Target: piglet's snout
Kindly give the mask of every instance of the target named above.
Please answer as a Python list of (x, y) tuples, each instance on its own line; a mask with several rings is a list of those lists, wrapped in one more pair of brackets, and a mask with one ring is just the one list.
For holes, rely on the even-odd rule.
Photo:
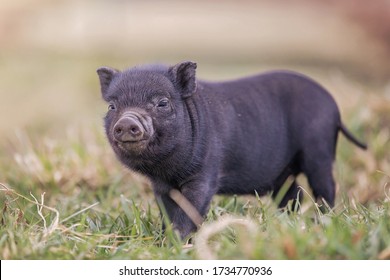
[(145, 129), (140, 120), (136, 115), (130, 113), (126, 113), (115, 123), (113, 130), (114, 138), (119, 142), (137, 142), (141, 140), (144, 140), (145, 136)]

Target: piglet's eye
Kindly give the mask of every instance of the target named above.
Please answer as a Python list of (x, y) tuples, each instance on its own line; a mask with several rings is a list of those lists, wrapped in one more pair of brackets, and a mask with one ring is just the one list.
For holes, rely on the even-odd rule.
[(115, 110), (116, 108), (114, 104), (109, 104), (108, 106), (108, 110)]
[(165, 99), (162, 99), (158, 102), (157, 107), (162, 108), (167, 107), (169, 104), (169, 100), (167, 98), (163, 98)]

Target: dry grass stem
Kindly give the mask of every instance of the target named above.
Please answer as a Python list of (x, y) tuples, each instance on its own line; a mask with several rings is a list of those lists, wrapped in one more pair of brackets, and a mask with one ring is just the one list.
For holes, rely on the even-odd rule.
[(217, 259), (217, 255), (210, 246), (209, 242), (212, 237), (221, 232), (229, 227), (240, 227), (244, 229), (240, 233), (240, 241), (244, 251), (248, 251), (247, 250), (251, 251), (251, 241), (257, 233), (257, 227), (254, 222), (246, 218), (239, 218), (231, 216), (223, 216), (218, 220), (212, 223), (208, 224), (204, 224), (197, 234), (195, 238), (195, 244), (197, 255), (200, 259)]
[(169, 194), (171, 198), (175, 201), (194, 223), (196, 225), (199, 227), (203, 222), (203, 218), (192, 204), (192, 203), (188, 201), (186, 197), (179, 192), (178, 190), (174, 189), (172, 189)]
[[(57, 209), (44, 205), (44, 197), (45, 193), (41, 194), (41, 202), (38, 201), (35, 197), (35, 196), (30, 193), (34, 200), (32, 200), (20, 194), (11, 188), (2, 183), (0, 183), (3, 189), (0, 189), (0, 191), (4, 191), (9, 192), (28, 201), (29, 202), (34, 204), (37, 206), (37, 210), (38, 214), (41, 218), (42, 219), (44, 224), (43, 237), (47, 237), (48, 236), (58, 228), (59, 222), (59, 217), (60, 215)], [(47, 227), (46, 220), (44, 217), (42, 212), (43, 208), (44, 208), (55, 213), (55, 216), (52, 222), (49, 227)]]

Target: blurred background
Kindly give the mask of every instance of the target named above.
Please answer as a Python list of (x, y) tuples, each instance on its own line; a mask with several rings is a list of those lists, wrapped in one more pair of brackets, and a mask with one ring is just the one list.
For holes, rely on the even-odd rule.
[[(303, 72), (313, 77), (330, 90), (337, 101), (347, 125), (362, 138), (370, 141), (370, 135), (381, 135), (378, 151), (363, 157), (356, 165), (364, 170), (389, 172), (389, 157), (383, 154), (388, 144), (390, 121), (390, 0), (365, 1), (361, 0), (329, 0), (257, 1), (251, 0), (231, 1), (171, 1), (81, 0), (3, 0), (0, 9), (0, 153), (2, 166), (17, 166), (35, 174), (43, 186), (45, 174), (58, 184), (65, 178), (66, 167), (58, 163), (66, 157), (61, 153), (56, 166), (55, 159), (38, 157), (44, 166), (34, 169), (37, 159), (26, 157), (29, 138), (35, 137), (32, 146), (43, 145), (50, 150), (57, 142), (66, 141), (96, 148), (85, 152), (97, 160), (106, 155), (112, 159), (103, 169), (115, 161), (111, 153), (96, 152), (101, 147), (107, 148), (105, 141), (90, 140), (78, 141), (79, 132), (94, 131), (103, 136), (102, 121), (107, 106), (101, 99), (96, 69), (104, 65), (122, 69), (139, 64), (159, 62), (173, 64), (183, 60), (192, 60), (198, 62), (198, 77), (209, 80), (234, 78), (267, 70), (284, 68)], [(85, 169), (74, 168), (69, 170), (68, 177), (77, 178), (76, 173), (80, 171), (83, 182), (92, 186), (99, 178), (88, 164), (84, 164)], [(13, 175), (2, 173), (0, 179), (17, 184), (20, 173), (10, 167)], [(352, 178), (351, 182), (361, 180), (362, 188), (367, 188), (371, 177), (363, 174), (361, 179)], [(42, 175), (36, 175), (43, 167), (46, 173)], [(346, 163), (352, 169), (357, 166)]]
[(364, 86), (374, 83), (389, 83), (390, 25), (390, 6), (388, 0), (362, 1), (343, 1), (327, 0), (305, 1), (172, 1), (80, 0), (4, 0), (0, 7), (0, 135), (9, 135), (15, 128), (60, 127), (77, 122), (93, 121), (100, 122), (105, 106), (101, 101), (95, 69), (104, 64), (122, 69), (138, 64), (158, 62), (173, 63), (183, 60), (193, 60), (199, 63), (198, 77), (209, 79), (217, 79), (235, 77), (275, 68), (286, 68), (310, 72), (316, 72), (317, 76), (324, 75), (326, 79), (332, 79), (336, 76), (344, 76)]

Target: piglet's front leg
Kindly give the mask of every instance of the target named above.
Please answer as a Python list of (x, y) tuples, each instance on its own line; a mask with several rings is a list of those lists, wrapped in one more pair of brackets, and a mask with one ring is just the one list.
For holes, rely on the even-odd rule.
[(170, 188), (161, 184), (153, 183), (156, 200), (159, 204), (161, 212), (167, 214), (169, 219), (172, 224), (174, 229), (179, 231), (181, 238), (183, 239), (193, 232), (201, 225), (208, 209), (211, 199), (215, 192), (210, 192), (206, 184), (195, 181), (191, 181), (182, 185), (180, 189)]

